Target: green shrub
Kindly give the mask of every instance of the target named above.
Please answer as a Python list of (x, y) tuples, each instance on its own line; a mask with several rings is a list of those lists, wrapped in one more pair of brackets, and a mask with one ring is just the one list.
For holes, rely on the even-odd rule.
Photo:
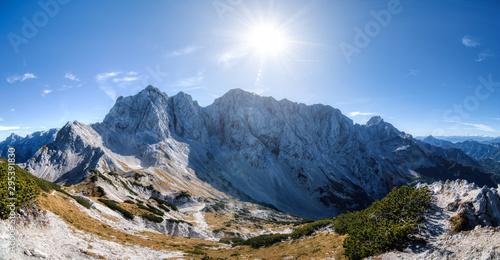
[(134, 186), (142, 188), (146, 188), (141, 184), (137, 182), (133, 181), (130, 183)]
[(298, 239), (304, 236), (308, 236), (313, 234), (315, 231), (327, 226), (333, 224), (334, 220), (332, 219), (323, 219), (310, 223), (308, 223), (294, 230), (290, 235), (290, 237), (294, 239)]
[(431, 204), (431, 197), (428, 188), (417, 189), (409, 186), (403, 186), (399, 188), (395, 188), (385, 197), (381, 200), (375, 202), (365, 210), (343, 214), (337, 217), (334, 222), (334, 229), (338, 234), (350, 234), (344, 241), (345, 255), (350, 259), (360, 259), (377, 254), (380, 254), (395, 249), (400, 249), (404, 243), (410, 241), (410, 235), (414, 233), (419, 224), (423, 219), (423, 215)]
[(175, 198), (176, 200), (182, 198), (186, 197), (187, 198), (191, 197), (191, 193), (190, 195), (187, 191), (182, 191), (178, 194), (177, 194)]
[(157, 206), (166, 212), (170, 212), (170, 209), (161, 204), (160, 204)]
[[(15, 206), (14, 211), (18, 211), (21, 205), (29, 205), (34, 204), (37, 196), (40, 192), (40, 187), (37, 185), (38, 183), (31, 174), (23, 170), (16, 165), (9, 165), (4, 158), (0, 163), (0, 218), (5, 219), (9, 217), (11, 210), (9, 206), (13, 201), (15, 202)], [(9, 175), (9, 172), (14, 172), (16, 175)], [(14, 198), (17, 200), (8, 200), (10, 198)], [(11, 189), (15, 187), (15, 190)]]
[(168, 222), (180, 223), (184, 223), (189, 225), (192, 226), (193, 226), (192, 224), (183, 220), (171, 219), (167, 219)]
[(286, 240), (289, 238), (289, 234), (265, 234), (267, 235), (262, 235), (248, 239), (242, 244), (251, 246), (253, 248), (267, 247), (279, 242)]
[(142, 216), (142, 217), (147, 219), (156, 223), (160, 223), (163, 222), (163, 218), (161, 217), (156, 216), (149, 214), (144, 214), (140, 216)]
[(22, 204), (30, 205), (35, 203), (36, 196), (40, 193), (40, 190), (47, 192), (54, 190), (60, 192), (73, 199), (86, 208), (90, 208), (91, 206), (88, 201), (82, 198), (74, 196), (62, 189), (60, 185), (41, 179), (22, 169), (15, 165), (11, 165), (11, 170), (5, 160), (0, 162), (0, 218), (5, 219), (11, 210), (6, 206), (11, 203), (5, 199), (10, 198), (8, 182), (8, 172), (15, 172), (15, 185), (16, 191), (13, 193), (16, 199), (16, 209), (17, 211)]
[(142, 204), (137, 204), (140, 209), (148, 210), (149, 211), (157, 215), (163, 216), (164, 214), (165, 213), (156, 208), (150, 205), (145, 206)]
[(116, 188), (116, 187), (112, 181), (113, 180), (111, 180), (102, 174), (98, 173), (100, 174), (97, 175), (109, 184)]
[(124, 188), (132, 194), (136, 196), (138, 196), (138, 194), (131, 189), (130, 189), (126, 183), (121, 180), (120, 181), (121, 183)]
[(102, 187), (98, 186), (97, 188), (97, 192), (101, 195), (98, 195), (101, 197), (106, 195), (106, 193)]
[(161, 199), (153, 197), (150, 198), (153, 199), (154, 199), (157, 203), (161, 205), (162, 204), (169, 207), (175, 211), (178, 211), (178, 208), (173, 204)]
[(70, 195), (72, 198), (80, 204), (88, 209), (90, 209), (91, 206), (89, 202), (86, 200), (80, 197), (75, 196), (71, 195)]
[(131, 176), (136, 180), (137, 180), (143, 177), (145, 177), (145, 175), (139, 173), (135, 173)]
[(131, 200), (125, 200), (124, 203), (133, 204), (135, 204), (135, 202)]
[(233, 246), (242, 245), (245, 243), (245, 240), (239, 237), (234, 237), (230, 238), (221, 238), (218, 242), (230, 245), (229, 244)]
[(217, 201), (216, 203), (210, 206), (210, 207), (213, 211), (218, 212), (224, 210), (225, 210), (226, 206), (224, 202), (221, 201)]
[(97, 175), (101, 174), (100, 171), (99, 171), (95, 169), (89, 169), (89, 172), (93, 173)]
[(130, 212), (124, 209), (118, 205), (116, 201), (103, 199), (98, 199), (98, 200), (109, 208), (116, 211), (120, 212), (125, 218), (132, 220), (134, 217), (134, 215)]

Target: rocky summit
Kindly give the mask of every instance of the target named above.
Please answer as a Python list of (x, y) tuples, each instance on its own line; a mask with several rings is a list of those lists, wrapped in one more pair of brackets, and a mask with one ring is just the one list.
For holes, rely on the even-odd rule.
[[(429, 146), (400, 131), (379, 117), (374, 117), (364, 125), (355, 124), (337, 109), (324, 105), (308, 105), (256, 95), (239, 89), (233, 89), (206, 107), (201, 107), (188, 95), (182, 92), (170, 97), (153, 86), (149, 86), (136, 95), (118, 98), (116, 103), (101, 123), (87, 125), (77, 122), (69, 122), (58, 131), (53, 141), (41, 147), (26, 161), (25, 167), (35, 175), (44, 179), (62, 184), (67, 183), (79, 183), (87, 177), (91, 168), (109, 172), (127, 173), (135, 170), (158, 169), (171, 172), (174, 164), (176, 172), (188, 182), (199, 181), (227, 194), (302, 216), (315, 219), (335, 216), (342, 212), (363, 208), (388, 193), (393, 187), (422, 179), (418, 169), (440, 166), (440, 160), (455, 160), (443, 149)], [(462, 157), (470, 158), (462, 152), (456, 152)]]

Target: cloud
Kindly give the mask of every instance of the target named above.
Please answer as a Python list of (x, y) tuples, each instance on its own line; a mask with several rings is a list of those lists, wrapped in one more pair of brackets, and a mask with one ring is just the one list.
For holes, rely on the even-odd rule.
[(101, 90), (103, 90), (106, 95), (113, 100), (116, 100), (116, 92), (113, 87), (106, 85), (101, 85), (99, 86)]
[(22, 75), (15, 75), (9, 76), (6, 80), (10, 83), (14, 83), (18, 81), (24, 82), (24, 81), (28, 79), (32, 79), (37, 78), (33, 73), (26, 73)]
[(7, 131), (20, 129), (20, 127), (12, 126), (0, 126), (0, 131)]
[(99, 87), (107, 96), (113, 100), (116, 100), (117, 95), (117, 91), (116, 87), (120, 88), (124, 88), (129, 87), (131, 83), (142, 79), (142, 76), (135, 76), (139, 74), (133, 70), (129, 72), (110, 72), (100, 73), (96, 75), (95, 79), (99, 83)]
[(12, 112), (14, 112), (16, 110), (13, 108), (9, 110)]
[(377, 114), (375, 113), (368, 112), (364, 112), (354, 111), (356, 112), (352, 112), (348, 113), (348, 116), (352, 117), (357, 116), (373, 116)]
[(224, 53), (223, 53), (217, 57), (217, 63), (221, 64), (225, 68), (227, 68), (232, 67), (233, 63), (237, 60), (247, 55), (249, 53), (246, 51), (229, 51)]
[(175, 85), (181, 87), (189, 87), (196, 86), (201, 84), (204, 78), (203, 76), (204, 70), (199, 70), (201, 71), (198, 71), (197, 75), (189, 78), (183, 79), (178, 81)]
[(110, 78), (115, 77), (120, 74), (122, 73), (120, 72), (110, 72), (106, 73), (101, 73), (96, 75), (96, 79), (98, 82), (103, 81), (104, 81)]
[(188, 46), (187, 47), (180, 49), (174, 51), (169, 54), (168, 56), (173, 57), (187, 55), (197, 51), (199, 48), (200, 47)]
[(498, 131), (489, 126), (482, 124), (463, 123), (461, 124), (474, 127), (475, 130), (490, 132), (498, 132)]
[(113, 78), (112, 81), (116, 83), (117, 82), (127, 82), (140, 80), (140, 77), (131, 77), (125, 76), (127, 77), (119, 78)]
[(480, 44), (477, 40), (473, 39), (468, 36), (464, 36), (462, 39), (462, 43), (467, 47), (469, 47), (473, 48), (479, 46)]
[(44, 89), (43, 92), (42, 96), (44, 96), (49, 94), (54, 91), (48, 89)]
[(2, 118), (0, 118), (0, 122), (2, 121), (6, 121)]
[(483, 131), (488, 132), (500, 132), (489, 126), (484, 124), (480, 124), (468, 123), (457, 121), (445, 121), (445, 122), (458, 124), (456, 126), (460, 125), (469, 126), (473, 127), (473, 130)]
[(417, 76), (419, 71), (415, 69), (409, 69), (409, 74), (415, 76)]
[(474, 61), (480, 62), (485, 60), (486, 59), (490, 58), (495, 57), (495, 53), (494, 53), (489, 49), (487, 49), (483, 51), (478, 54), (478, 58)]
[(70, 73), (66, 73), (66, 75), (64, 77), (71, 80), (75, 81), (79, 81), (81, 80), (77, 78), (74, 74)]
[[(65, 85), (63, 84), (61, 88), (58, 89), (58, 91), (63, 91), (67, 89), (71, 89), (71, 88), (75, 87), (75, 85)], [(80, 87), (84, 85), (84, 81), (83, 83), (81, 83), (77, 85), (76, 84), (76, 87)]]

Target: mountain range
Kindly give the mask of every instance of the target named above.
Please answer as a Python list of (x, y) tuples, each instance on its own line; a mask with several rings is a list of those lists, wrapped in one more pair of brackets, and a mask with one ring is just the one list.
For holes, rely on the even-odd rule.
[(500, 161), (500, 140), (493, 139), (491, 142), (485, 143), (480, 142), (472, 140), (468, 140), (461, 142), (455, 143), (435, 138), (433, 136), (429, 136), (421, 141), (440, 147), (445, 148), (456, 148), (461, 150), (471, 157), (478, 160), (491, 158), (496, 161)]
[(313, 219), (332, 217), (346, 211), (364, 208), (376, 199), (380, 199), (395, 186), (427, 180), (465, 179), (480, 185), (496, 186), (499, 181), (495, 162), (490, 162), (493, 166), (485, 168), (474, 158), (479, 153), (470, 153), (454, 146), (419, 141), (378, 117), (373, 117), (364, 125), (355, 124), (339, 110), (327, 105), (308, 105), (261, 96), (235, 88), (206, 107), (202, 107), (188, 95), (182, 92), (170, 97), (153, 86), (149, 86), (134, 96), (120, 97), (101, 123), (86, 125), (76, 121), (68, 123), (61, 128), (33, 134), (25, 138), (12, 135), (0, 144), (2, 155), (8, 144), (16, 148), (16, 157), (23, 167), (38, 177), (61, 184), (80, 183), (88, 177), (91, 169), (128, 176), (138, 173), (147, 175), (151, 185), (162, 194), (186, 190), (194, 194), (214, 194), (214, 189), (240, 199), (258, 203), (286, 212)]

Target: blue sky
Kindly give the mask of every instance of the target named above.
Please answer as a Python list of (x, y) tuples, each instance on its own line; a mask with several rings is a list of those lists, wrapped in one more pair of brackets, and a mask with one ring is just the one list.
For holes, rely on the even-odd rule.
[(357, 123), (365, 123), (372, 115), (379, 115), (401, 130), (414, 135), (477, 135), (500, 136), (500, 1), (374, 0), (358, 1), (350, 0), (268, 1), (246, 0), (120, 1), (88, 1), (66, 0), (16, 1), (3, 0), (0, 4), (0, 36), (0, 139), (4, 139), (12, 132), (23, 135), (64, 125), (68, 120), (89, 123), (101, 122), (119, 96), (133, 95), (151, 83), (169, 95), (183, 91), (189, 94), (203, 106), (207, 106), (230, 89), (240, 88), (263, 95), (309, 104), (322, 103), (339, 109)]

